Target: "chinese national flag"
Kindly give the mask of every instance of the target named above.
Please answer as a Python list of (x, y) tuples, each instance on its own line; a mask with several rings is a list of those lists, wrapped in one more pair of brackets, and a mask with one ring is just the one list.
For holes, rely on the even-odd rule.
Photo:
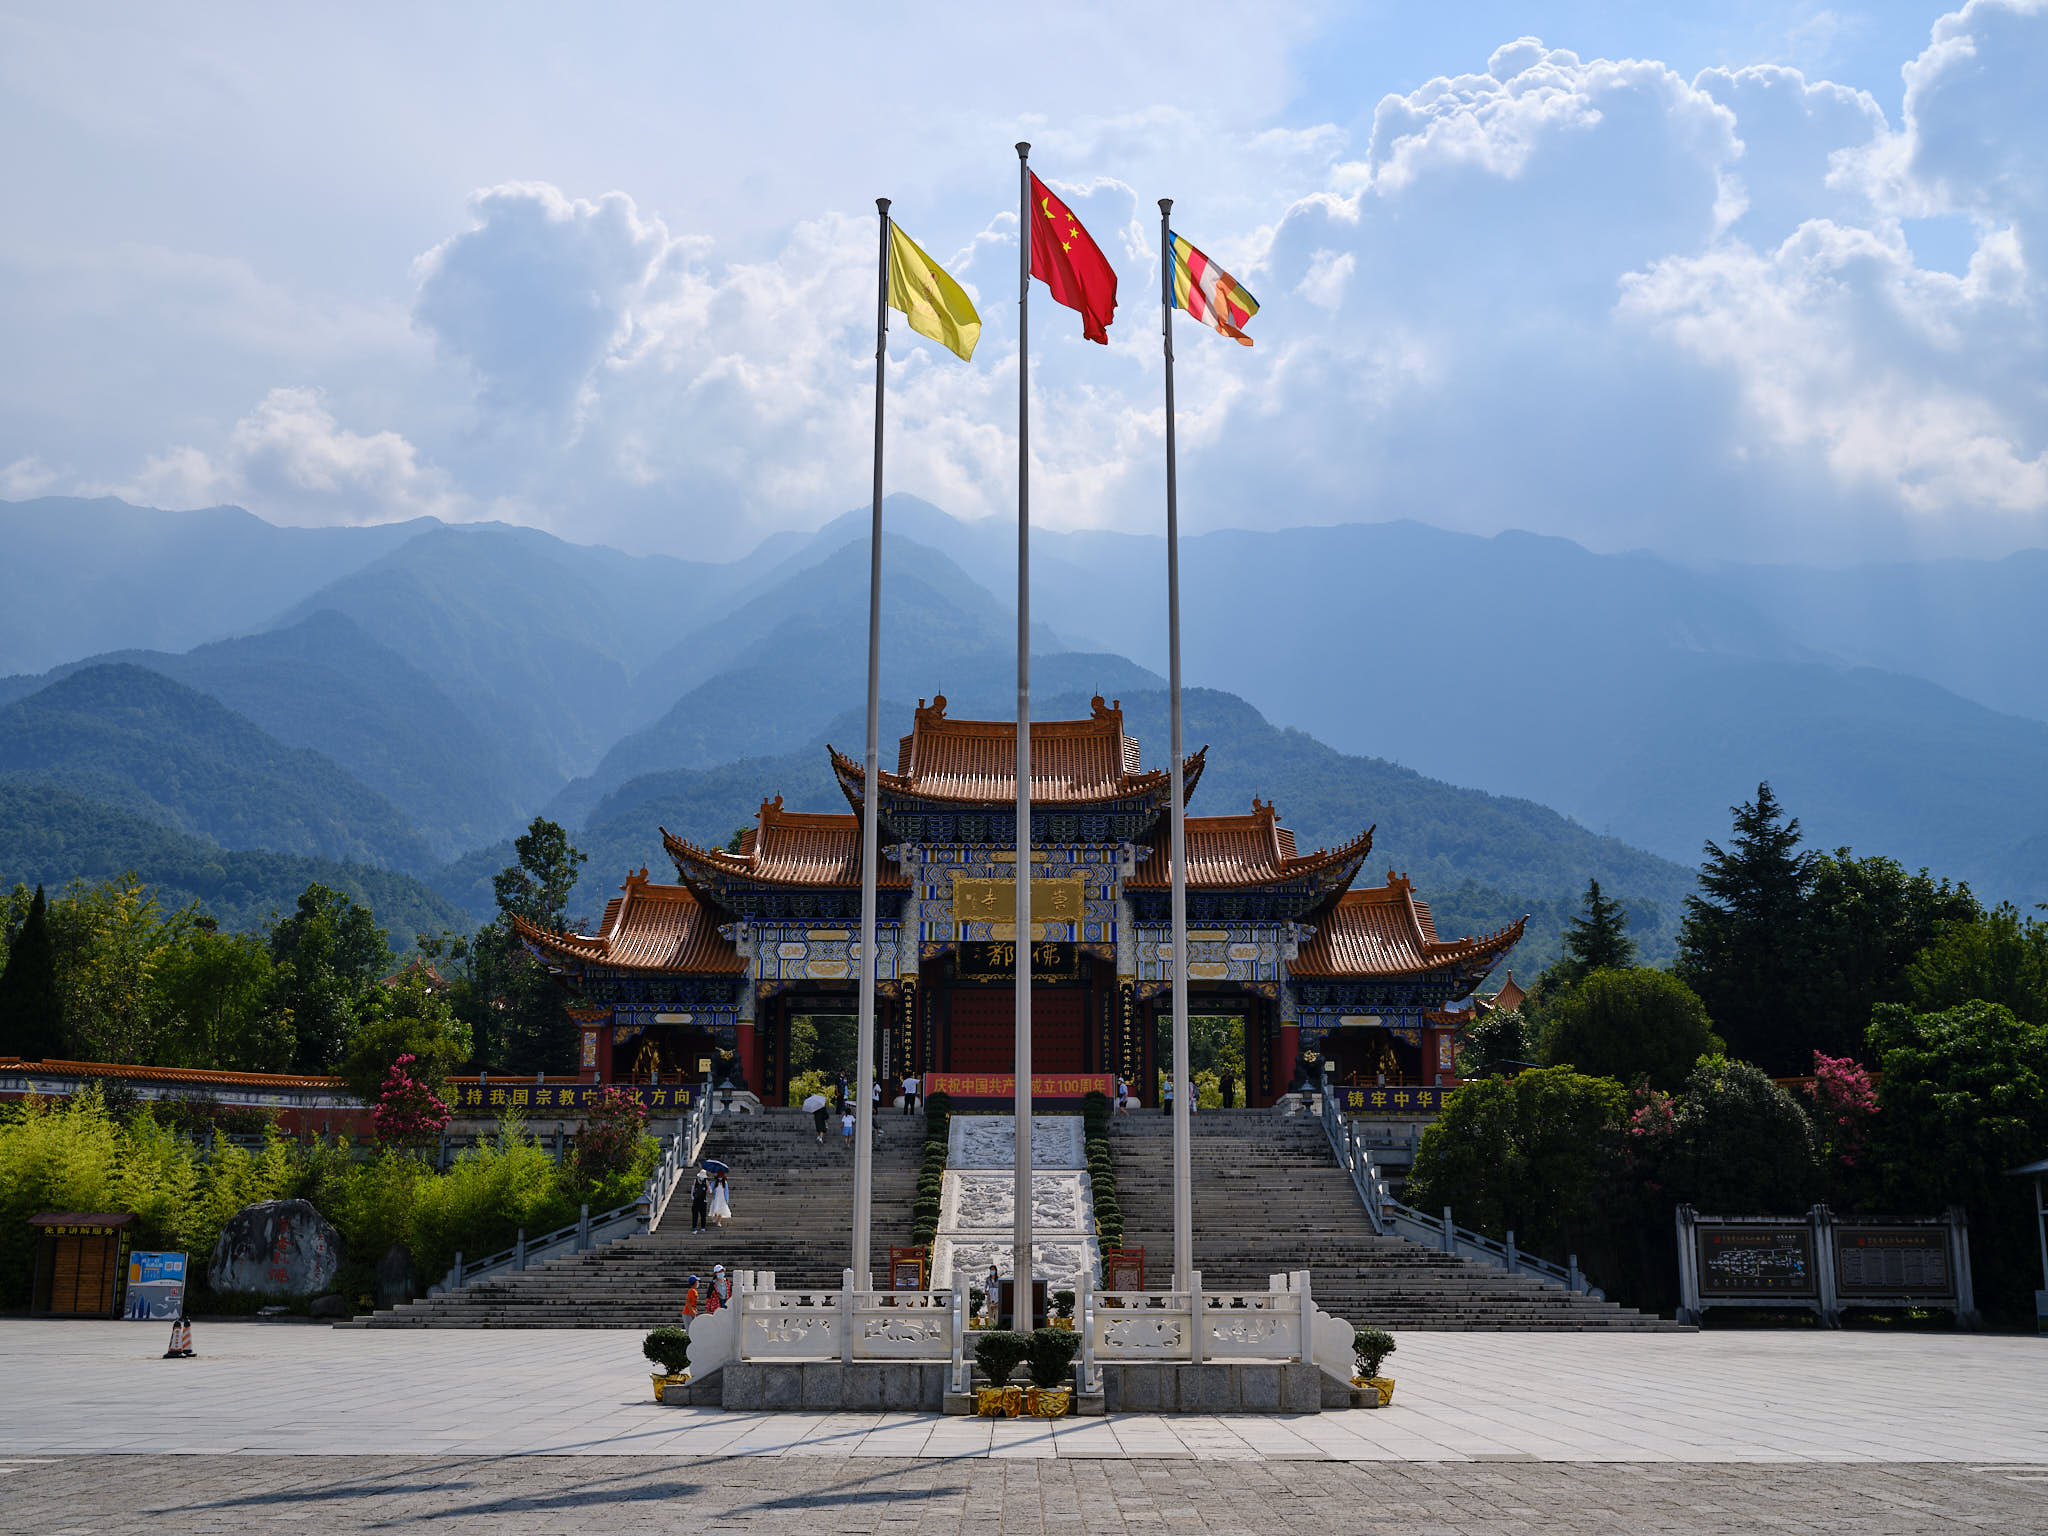
[(1046, 283), (1054, 299), (1081, 312), (1086, 338), (1107, 345), (1106, 327), (1112, 322), (1116, 302), (1117, 276), (1093, 239), (1058, 197), (1050, 193), (1034, 172), (1030, 177), (1031, 199), (1031, 274)]

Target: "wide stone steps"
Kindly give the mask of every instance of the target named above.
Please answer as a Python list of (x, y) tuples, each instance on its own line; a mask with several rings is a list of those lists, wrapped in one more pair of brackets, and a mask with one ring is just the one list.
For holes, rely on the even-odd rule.
[[(1320, 1122), (1306, 1117), (1281, 1118), (1263, 1111), (1200, 1111), (1190, 1122), (1195, 1265), (1207, 1290), (1262, 1288), (1272, 1272), (1308, 1269), (1320, 1307), (1356, 1323), (1393, 1328), (1452, 1330), (1529, 1329), (1673, 1330), (1679, 1325), (1373, 1231), (1347, 1174), (1337, 1165)], [(1164, 1285), (1172, 1267), (1172, 1121), (1156, 1113), (1118, 1117), (1112, 1124), (1111, 1143), (1127, 1247), (1145, 1246), (1149, 1284)]]
[[(708, 1278), (713, 1263), (730, 1269), (773, 1270), (782, 1287), (837, 1289), (850, 1258), (853, 1153), (833, 1126), (823, 1147), (816, 1142), (811, 1117), (793, 1110), (717, 1118), (702, 1155), (728, 1164), (734, 1216), (729, 1225), (691, 1233), (688, 1188), (679, 1189), (657, 1229), (586, 1252), (540, 1262), (528, 1270), (476, 1281), (464, 1289), (376, 1314), (364, 1327), (650, 1327), (679, 1320), (688, 1274)], [(922, 1154), (923, 1118), (886, 1114), (876, 1117), (871, 1262), (877, 1276), (885, 1274), (890, 1245), (909, 1243), (910, 1208)]]

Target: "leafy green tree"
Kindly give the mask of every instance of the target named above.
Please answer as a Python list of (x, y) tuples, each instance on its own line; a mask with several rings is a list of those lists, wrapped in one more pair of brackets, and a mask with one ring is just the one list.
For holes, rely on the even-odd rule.
[(1493, 1010), (1483, 1014), (1467, 1029), (1458, 1056), (1458, 1070), (1463, 1077), (1482, 1077), (1496, 1072), (1521, 1070), (1535, 1062), (1535, 1030), (1526, 1012), (1520, 1007)]
[(1678, 1102), (1667, 1180), (1675, 1196), (1713, 1214), (1794, 1214), (1808, 1209), (1822, 1194), (1821, 1168), (1813, 1125), (1800, 1105), (1788, 1092), (1753, 1064), (1715, 1055), (1700, 1061), (1686, 1080)]
[(1912, 993), (1908, 972), (1916, 956), (1953, 926), (1973, 924), (1983, 913), (1968, 887), (1935, 880), (1924, 870), (1910, 874), (1894, 860), (1879, 856), (1854, 857), (1848, 848), (1814, 859), (1801, 929), (1793, 944), (1800, 971), (1790, 1025), (1798, 1032), (1800, 1051), (1791, 1071), (1804, 1071), (1812, 1051), (1838, 1056), (1861, 1054), (1872, 1010), (1878, 1003), (1910, 1001)]
[(0, 1054), (16, 1055), (29, 1060), (57, 1059), (63, 1055), (64, 1039), (62, 1002), (58, 986), (56, 954), (49, 926), (48, 905), (42, 885), (38, 885), (19, 926), (13, 929), (7, 949), (6, 968), (0, 972)]
[(1973, 919), (1948, 923), (1906, 969), (1909, 1000), (1918, 1013), (1936, 1013), (1977, 1001), (1997, 1003), (2030, 1024), (2048, 1024), (2048, 922), (2023, 917), (2012, 905), (2002, 905), (1988, 913), (1978, 912)]
[(410, 1058), (406, 1076), (424, 1083), (443, 1100), (447, 1099), (446, 1080), (469, 1060), (474, 1046), (471, 1027), (456, 1015), (449, 999), (418, 969), (409, 969), (379, 988), (380, 995), (365, 1004), (338, 1069), (350, 1091), (366, 1102), (374, 1101), (383, 1090), (392, 1068), (402, 1058)]
[(493, 876), (493, 889), (501, 916), (517, 915), (539, 926), (553, 929), (562, 927), (567, 900), (573, 891), (586, 856), (571, 844), (562, 826), (538, 816), (515, 841), (516, 862)]
[(1450, 1205), (1456, 1221), (1497, 1235), (1513, 1229), (1520, 1244), (1553, 1257), (1582, 1249), (1585, 1237), (1605, 1227), (1604, 1207), (1618, 1169), (1616, 1139), (1627, 1095), (1619, 1083), (1556, 1067), (1470, 1082), (1451, 1095), (1438, 1119), (1422, 1133), (1408, 1187), (1408, 1202), (1427, 1211)]
[(1796, 1007), (1803, 990), (1803, 956), (1798, 942), (1816, 857), (1800, 850), (1799, 821), (1786, 816), (1767, 783), (1760, 783), (1755, 801), (1732, 808), (1734, 836), (1728, 849), (1707, 841), (1699, 881), (1703, 894), (1687, 897), (1675, 973), (1699, 996), (1732, 1052), (1783, 1076), (1804, 1069), (1812, 1048), (1803, 1038)]
[(540, 927), (559, 930), (567, 926), (566, 906), (585, 856), (571, 844), (561, 826), (538, 817), (515, 842), (516, 861), (493, 878), (500, 918), (480, 929), (470, 945), (471, 983), (458, 1007), (474, 1028), (476, 1055), (496, 1070), (523, 1072), (564, 1070), (575, 1058), (579, 1032), (565, 1012), (562, 988), (520, 942), (512, 920), (515, 915)]
[(1975, 1000), (1937, 1012), (1915, 1012), (1903, 1005), (1880, 1005), (1874, 1012), (1867, 1041), (1880, 1069), (1878, 1113), (1871, 1122), (1872, 1146), (1890, 1205), (1908, 1213), (1932, 1213), (1960, 1203), (1970, 1222), (1973, 1269), (1980, 1305), (1994, 1316), (2015, 1319), (2025, 1314), (2040, 1274), (2028, 1181), (2005, 1177), (2005, 1170), (2036, 1160), (2048, 1149), (2048, 1025), (2024, 1019), (2000, 1003)]
[(157, 987), (163, 966), (196, 929), (196, 906), (165, 912), (153, 891), (132, 873), (100, 883), (72, 882), (51, 917), (61, 933), (58, 972), (65, 1020), (71, 1035), (71, 1049), (83, 1060), (157, 1065), (175, 1049), (170, 1017), (161, 1005)]
[(1593, 969), (1547, 1010), (1541, 1040), (1541, 1058), (1548, 1066), (1570, 1066), (1581, 1072), (1633, 1084), (1646, 1080), (1654, 1087), (1670, 1090), (1682, 1083), (1700, 1057), (1723, 1048), (1697, 995), (1674, 975), (1651, 968)]
[(163, 958), (157, 976), (158, 1003), (168, 1017), (176, 1065), (248, 1071), (284, 1071), (291, 1065), (295, 1043), (289, 1017), (274, 1003), (275, 969), (267, 943), (254, 934), (222, 934), (202, 923)]
[(1603, 895), (1598, 879), (1590, 879), (1585, 897), (1583, 914), (1571, 920), (1563, 936), (1565, 980), (1576, 981), (1596, 970), (1622, 970), (1634, 966), (1638, 950), (1628, 935), (1628, 912), (1621, 902)]
[(307, 1071), (326, 1071), (337, 1065), (365, 1010), (376, 1003), (375, 987), (393, 958), (386, 938), (369, 911), (323, 885), (314, 882), (301, 894), (295, 912), (281, 919), (271, 930), (269, 950), (276, 967), (275, 1004), (288, 1012), (295, 1035), (294, 1066)]

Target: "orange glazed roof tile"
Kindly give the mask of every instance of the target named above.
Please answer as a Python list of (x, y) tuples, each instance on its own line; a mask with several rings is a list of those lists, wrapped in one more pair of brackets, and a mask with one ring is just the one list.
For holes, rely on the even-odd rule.
[[(912, 733), (900, 738), (898, 770), (881, 772), (882, 787), (912, 797), (984, 804), (1014, 802), (1016, 790), (1016, 723), (949, 719), (943, 694), (917, 706)], [(1168, 781), (1166, 770), (1143, 772), (1138, 742), (1123, 731), (1120, 705), (1095, 697), (1089, 720), (1031, 722), (1031, 799), (1042, 804), (1086, 804), (1145, 793)], [(832, 759), (850, 798), (857, 799), (865, 767), (835, 750)], [(1205, 755), (1198, 751), (1184, 765), (1184, 786), (1190, 793)]]
[(1527, 918), (1491, 935), (1445, 942), (1438, 938), (1426, 905), (1415, 898), (1408, 878), (1390, 872), (1385, 887), (1347, 891), (1322, 917), (1312, 938), (1302, 945), (1289, 970), (1296, 978), (1400, 975), (1455, 966), (1471, 972), (1474, 983), (1521, 937)]
[[(860, 842), (858, 818), (848, 813), (803, 813), (783, 810), (781, 796), (762, 802), (755, 827), (744, 831), (739, 852), (700, 848), (663, 830), (664, 843), (681, 873), (709, 872), (762, 883), (806, 887), (853, 887), (860, 883)], [(878, 861), (878, 883), (885, 889), (908, 889), (910, 881), (894, 861), (884, 857)]]
[(555, 934), (514, 915), (514, 927), (525, 942), (559, 960), (618, 969), (725, 975), (742, 975), (746, 966), (730, 942), (719, 936), (716, 920), (687, 887), (653, 883), (644, 868), (627, 879), (621, 896), (609, 904), (598, 935)]
[(320, 1075), (255, 1073), (196, 1068), (180, 1068), (132, 1064), (56, 1060), (26, 1061), (19, 1057), (0, 1057), (0, 1072), (25, 1072), (31, 1075), (95, 1077), (107, 1077), (140, 1082), (202, 1086), (214, 1085), (281, 1090), (328, 1091), (344, 1088), (341, 1078)]
[[(1370, 851), (1374, 828), (1341, 847), (1299, 856), (1292, 831), (1280, 825), (1273, 804), (1256, 799), (1249, 815), (1186, 818), (1189, 887), (1203, 889), (1256, 886), (1288, 881), (1348, 863), (1361, 862)], [(1151, 852), (1125, 886), (1130, 889), (1167, 889), (1171, 881), (1171, 823), (1164, 817), (1147, 842)]]

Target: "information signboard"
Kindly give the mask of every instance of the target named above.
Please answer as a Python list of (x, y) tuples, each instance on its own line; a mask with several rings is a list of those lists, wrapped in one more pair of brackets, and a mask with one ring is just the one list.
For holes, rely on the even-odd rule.
[[(957, 947), (957, 973), (961, 980), (1005, 981), (1014, 979), (1017, 961), (1017, 945), (1009, 940), (984, 941), (961, 941)], [(1033, 981), (1051, 983), (1076, 981), (1079, 977), (1079, 945), (1071, 941), (1039, 940), (1029, 945)]]
[(1806, 1224), (1765, 1227), (1760, 1225), (1719, 1226), (1702, 1222), (1696, 1229), (1701, 1297), (1707, 1299), (1765, 1298), (1818, 1299), (1819, 1291), (1811, 1229)]
[(1836, 1290), (1844, 1300), (1868, 1297), (1952, 1297), (1955, 1287), (1949, 1260), (1948, 1231), (1940, 1227), (1842, 1226), (1834, 1227)]
[(183, 1315), (187, 1270), (187, 1255), (182, 1252), (130, 1252), (124, 1316), (129, 1320), (174, 1321)]

